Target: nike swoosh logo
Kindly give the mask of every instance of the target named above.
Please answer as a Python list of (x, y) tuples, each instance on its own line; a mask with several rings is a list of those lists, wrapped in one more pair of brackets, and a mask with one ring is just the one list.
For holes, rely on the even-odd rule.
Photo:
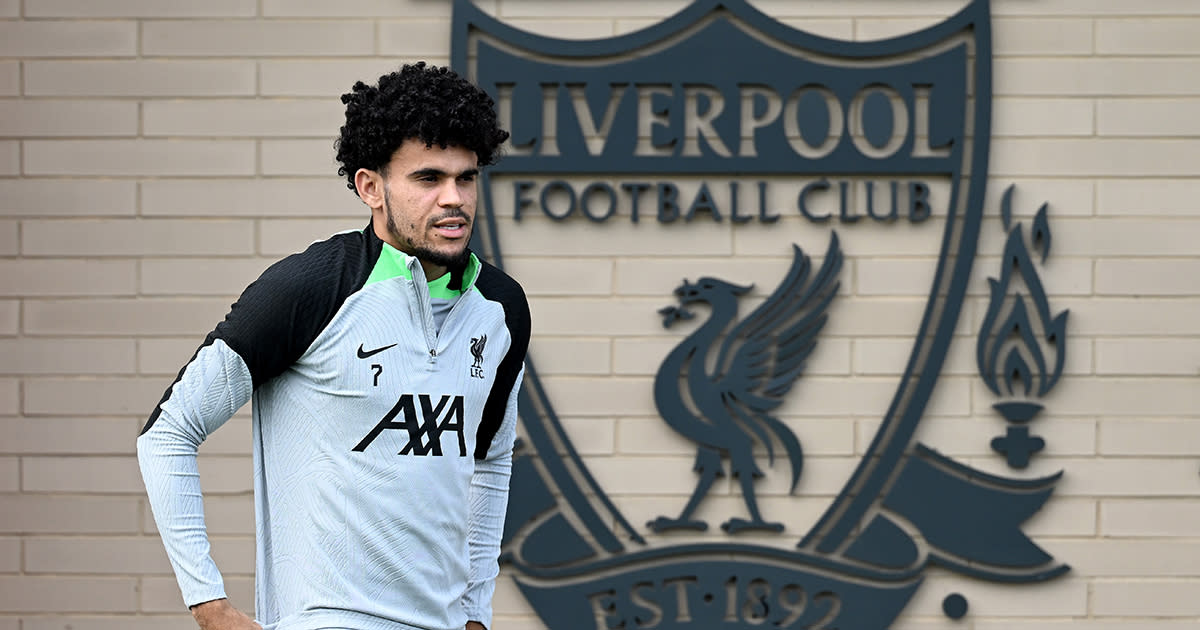
[(357, 357), (360, 359), (365, 359), (377, 354), (397, 345), (395, 343), (367, 351), (364, 350), (362, 343), (357, 350)]

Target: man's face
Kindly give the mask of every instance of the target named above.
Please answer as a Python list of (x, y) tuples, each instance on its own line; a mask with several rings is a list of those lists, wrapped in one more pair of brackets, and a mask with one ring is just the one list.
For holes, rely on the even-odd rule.
[(430, 267), (446, 269), (463, 266), (476, 212), (478, 163), (475, 152), (461, 147), (426, 147), (422, 141), (409, 139), (392, 156), (383, 178), (384, 195), (382, 212), (385, 216), (386, 235), (383, 239), (397, 249), (421, 260), (429, 273)]

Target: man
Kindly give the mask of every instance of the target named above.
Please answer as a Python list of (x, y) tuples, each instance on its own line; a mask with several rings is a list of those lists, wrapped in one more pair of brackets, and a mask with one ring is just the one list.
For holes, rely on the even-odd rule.
[[(419, 63), (382, 77), (375, 87), (358, 82), (342, 99), (348, 108), (337, 146), (340, 173), (372, 213), (366, 229), (335, 235), (273, 265), (243, 293), (168, 389), (138, 438), (139, 461), (156, 520), (187, 605), (203, 630), (319, 630), (481, 629), (489, 625), (516, 423), (516, 402), (529, 336), (529, 309), (520, 285), (467, 249), (476, 210), (476, 175), (494, 161), (508, 133), (498, 128), (492, 98), (451, 71)], [(196, 460), (197, 446), (252, 397), (257, 547), (255, 622), (226, 599), (222, 578), (209, 553)]]

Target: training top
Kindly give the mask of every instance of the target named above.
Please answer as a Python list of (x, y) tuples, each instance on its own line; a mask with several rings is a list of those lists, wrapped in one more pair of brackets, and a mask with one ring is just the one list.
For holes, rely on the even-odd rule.
[[(257, 545), (255, 613), (266, 630), (352, 629), (356, 630), (461, 629), (469, 619), (491, 625), (491, 607), (515, 436), (517, 398), (530, 332), (528, 304), (520, 286), (501, 271), (471, 255), (466, 270), (427, 283), (420, 262), (382, 242), (369, 224), (366, 230), (337, 234), (273, 265), (243, 292), (224, 320), (208, 336), (155, 408), (137, 441), (138, 457), (154, 515), (187, 606), (225, 597), (224, 583), (209, 551), (196, 457), (197, 447), (251, 398)], [(438, 324), (432, 302), (453, 303)]]

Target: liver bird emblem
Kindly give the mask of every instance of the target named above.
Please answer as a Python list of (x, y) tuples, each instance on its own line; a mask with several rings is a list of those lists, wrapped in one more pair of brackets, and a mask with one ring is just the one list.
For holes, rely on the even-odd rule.
[[(694, 316), (686, 307), (702, 301), (710, 306), (710, 317), (668, 354), (655, 378), (655, 398), (659, 413), (670, 426), (699, 445), (694, 468), (701, 478), (682, 512), (676, 519), (663, 516), (647, 523), (656, 532), (674, 529), (706, 530), (707, 523), (691, 518), (717, 477), (724, 475), (723, 457), (730, 460), (730, 474), (738, 480), (750, 519), (733, 518), (721, 525), (729, 534), (744, 530), (783, 531), (783, 524), (764, 521), (757, 504), (753, 481), (764, 475), (756, 463), (753, 451), (756, 443), (766, 448), (770, 465), (774, 464), (776, 442), (783, 447), (791, 467), (791, 492), (795, 489), (801, 474), (803, 455), (799, 440), (785, 424), (771, 414), (801, 374), (827, 319), (827, 308), (837, 293), (842, 257), (837, 236), (833, 234), (820, 269), (813, 274), (810, 258), (795, 244), (790, 270), (768, 299), (741, 321), (737, 321), (739, 299), (753, 289), (706, 276), (693, 284), (685, 280), (674, 292), (680, 304), (660, 310), (664, 327)], [(710, 356), (719, 345), (715, 360)]]

